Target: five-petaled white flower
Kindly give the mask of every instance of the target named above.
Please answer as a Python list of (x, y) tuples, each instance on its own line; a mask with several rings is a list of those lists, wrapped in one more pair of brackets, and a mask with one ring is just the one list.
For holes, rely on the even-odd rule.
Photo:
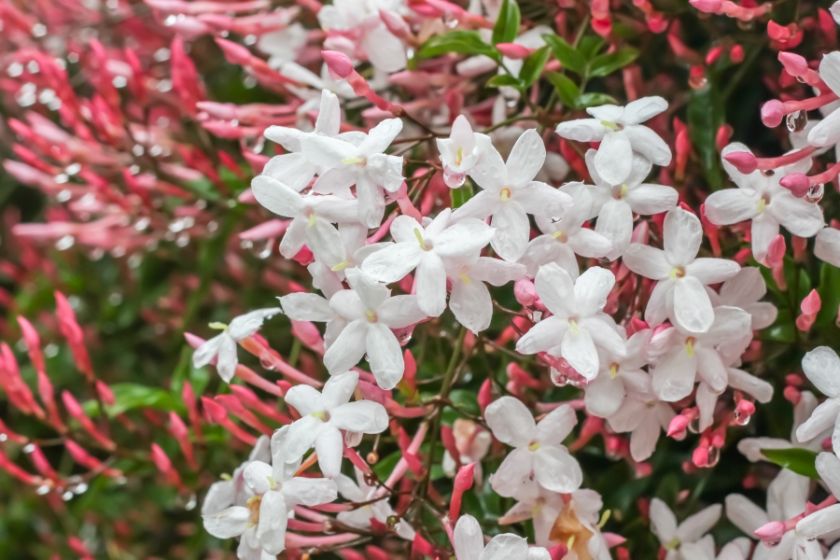
[(495, 230), (477, 218), (468, 218), (452, 223), (450, 210), (446, 209), (424, 226), (409, 216), (401, 215), (392, 222), (390, 230), (395, 243), (386, 246), (370, 255), (363, 261), (361, 269), (375, 280), (388, 283), (400, 280), (416, 268), (414, 282), (418, 305), (425, 314), (432, 317), (440, 316), (446, 306), (446, 276), (445, 260), (475, 259), (493, 236)]
[(530, 230), (528, 215), (551, 217), (560, 216), (571, 204), (570, 196), (534, 178), (545, 163), (546, 151), (543, 141), (537, 132), (532, 129), (524, 132), (515, 143), (506, 163), (495, 148), (487, 147), (470, 175), (483, 190), (469, 200), (453, 213), (453, 218), (459, 220), (469, 217), (484, 219), (491, 215), (491, 225), (497, 230), (490, 244), (504, 260), (516, 261), (524, 252), (528, 242)]
[[(811, 166), (811, 158), (804, 158), (796, 163), (767, 172), (756, 170), (748, 174), (742, 173), (724, 158), (723, 165), (737, 188), (718, 190), (707, 197), (704, 206), (705, 214), (709, 221), (717, 225), (729, 225), (751, 220), (751, 239), (753, 254), (759, 262), (764, 262), (770, 244), (779, 233), (780, 225), (798, 237), (808, 238), (817, 234), (824, 225), (823, 213), (819, 205), (804, 198), (799, 198), (778, 183), (780, 179), (790, 172), (806, 172)], [(735, 152), (750, 151), (743, 144), (733, 143), (723, 149), (722, 156)]]
[(483, 152), (488, 149), (493, 149), (490, 137), (484, 134), (474, 132), (469, 122), (465, 116), (459, 115), (452, 124), (449, 138), (438, 138), (436, 142), (444, 172), (444, 182), (451, 188), (458, 188), (462, 186), (468, 173), (475, 167)]
[(663, 501), (654, 497), (650, 506), (650, 518), (653, 532), (658, 538), (662, 546), (666, 551), (665, 560), (680, 560), (685, 557), (681, 554), (684, 545), (700, 541), (704, 536), (718, 521), (723, 510), (720, 504), (712, 505), (689, 517), (678, 525), (674, 514)]
[(578, 463), (562, 443), (578, 421), (573, 410), (569, 405), (560, 405), (536, 424), (530, 410), (519, 400), (510, 396), (503, 396), (489, 405), (485, 412), (485, 419), (495, 438), (515, 448), (510, 452), (490, 479), (490, 484), (497, 493), (506, 497), (514, 497), (533, 486), (534, 482), (551, 491), (568, 493), (578, 489), (582, 481), (582, 472)]
[(761, 301), (767, 290), (766, 284), (760, 270), (754, 267), (744, 267), (736, 275), (723, 283), (717, 296), (711, 294), (716, 305), (723, 305), (739, 307), (749, 313), (752, 317), (751, 326), (752, 330), (760, 330), (770, 326), (775, 322), (778, 312), (775, 306), (771, 302)]
[[(239, 536), (247, 547), (240, 546), (246, 553), (261, 549), (264, 554), (279, 555), (285, 548), (286, 530), (289, 517), (296, 505), (314, 506), (332, 502), (337, 498), (337, 488), (334, 481), (323, 478), (296, 477), (297, 463), (287, 463), (282, 453), (289, 426), (285, 426), (273, 434), (271, 442), (272, 464), (258, 460), (250, 461), (244, 469), (243, 478), (251, 495), (244, 505), (233, 505), (221, 511), (203, 516), (204, 527), (214, 537), (225, 539)], [(239, 559), (248, 560), (254, 556), (239, 554)]]
[(645, 319), (654, 326), (660, 324), (667, 318), (674, 324), (691, 333), (702, 333), (708, 331), (714, 320), (714, 312), (710, 298), (706, 290), (707, 285), (720, 283), (736, 275), (741, 268), (735, 261), (717, 258), (696, 258), (704, 235), (700, 221), (694, 214), (680, 208), (675, 208), (667, 213), (664, 223), (664, 250), (633, 242), (623, 256), (624, 264), (633, 272), (658, 281), (652, 292), (645, 311)]
[(588, 108), (587, 112), (594, 118), (580, 119), (563, 122), (557, 125), (556, 132), (562, 137), (583, 142), (601, 142), (593, 161), (599, 175), (612, 185), (620, 185), (631, 175), (634, 152), (643, 156), (651, 162), (661, 166), (669, 166), (671, 159), (671, 152), (668, 146), (656, 133), (646, 126), (639, 124), (666, 110), (668, 105), (662, 97), (653, 96), (639, 99), (630, 103), (626, 106), (606, 105)]
[(697, 334), (687, 332), (678, 326), (663, 332), (658, 336), (669, 337), (670, 346), (656, 362), (651, 373), (653, 391), (661, 399), (667, 402), (675, 402), (689, 395), (698, 376), (716, 393), (721, 393), (728, 385), (728, 367), (736, 362), (751, 341), (752, 335), (750, 314), (737, 307), (721, 306), (713, 309), (713, 323), (705, 333)]
[(230, 382), (234, 375), (238, 364), (237, 351), (237, 343), (255, 334), (266, 320), (281, 312), (281, 308), (266, 308), (252, 311), (233, 319), (229, 326), (221, 323), (210, 323), (212, 328), (223, 329), (220, 334), (204, 342), (194, 351), (192, 359), (194, 367), (199, 368), (208, 365), (215, 359), (218, 373), (225, 382)]
[(262, 174), (280, 180), (286, 185), (298, 192), (304, 189), (318, 172), (323, 168), (302, 152), (304, 139), (312, 136), (335, 137), (343, 137), (347, 135), (340, 135), (341, 111), (337, 95), (326, 89), (322, 89), (318, 114), (313, 131), (303, 132), (297, 128), (281, 126), (270, 126), (265, 130), (264, 135), (267, 139), (279, 144), (289, 153), (272, 157), (262, 170)]
[(650, 391), (649, 382), (639, 390), (627, 385), (628, 390), (619, 408), (607, 420), (609, 427), (617, 433), (630, 433), (630, 449), (631, 457), (636, 461), (645, 461), (653, 454), (661, 432), (667, 429), (675, 414), (671, 406), (663, 402)]
[(297, 410), (301, 417), (290, 425), (283, 452), (283, 456), (288, 460), (293, 461), (299, 460), (310, 448), (315, 447), (321, 472), (330, 479), (339, 475), (344, 447), (344, 439), (341, 430), (352, 433), (375, 434), (383, 432), (388, 427), (388, 415), (384, 407), (379, 403), (367, 400), (349, 402), (358, 383), (359, 375), (355, 372), (348, 372), (334, 375), (328, 379), (321, 393), (311, 386), (301, 384), (290, 388), (285, 395), (286, 402)]
[(344, 248), (341, 237), (333, 223), (353, 223), (357, 221), (358, 211), (358, 203), (355, 199), (330, 195), (302, 195), (281, 181), (266, 175), (259, 175), (252, 180), (251, 189), (256, 199), (263, 207), (276, 214), (291, 219), (279, 247), (280, 254), (287, 258), (292, 258), (300, 251), (305, 243), (318, 259), (331, 268), (344, 260)]
[(588, 169), (595, 185), (592, 190), (594, 202), (592, 212), (598, 217), (595, 230), (611, 241), (612, 247), (607, 256), (612, 260), (621, 256), (630, 244), (633, 228), (634, 214), (645, 215), (652, 215), (665, 212), (675, 207), (678, 201), (678, 193), (673, 187), (644, 182), (650, 173), (652, 165), (648, 159), (633, 153), (631, 171), (623, 182), (616, 184), (609, 182), (599, 174), (595, 164), (596, 150), (588, 150), (585, 157)]
[(544, 352), (563, 358), (581, 375), (588, 380), (596, 376), (600, 367), (598, 347), (616, 357), (625, 356), (624, 340), (618, 332), (612, 318), (602, 311), (615, 281), (614, 275), (608, 270), (598, 267), (591, 267), (574, 281), (566, 270), (555, 264), (548, 264), (541, 267), (536, 276), (535, 287), (542, 303), (553, 314), (537, 323), (517, 341), (516, 348), (518, 352), (525, 354)]
[(462, 515), (456, 524), (453, 536), (453, 544), (456, 560), (550, 560), (551, 556), (546, 549), (539, 547), (529, 548), (527, 540), (516, 535), (508, 533), (496, 535), (485, 545), (483, 532), (476, 519), (469, 515)]
[[(810, 491), (810, 482), (808, 478), (795, 473), (783, 468), (767, 488), (766, 512), (742, 494), (730, 494), (725, 498), (726, 514), (730, 521), (753, 539), (754, 532), (762, 526), (772, 521), (785, 521), (804, 512)], [(755, 558), (793, 558), (798, 537), (794, 531), (787, 531), (777, 544), (771, 546), (763, 542), (757, 543)]]
[(492, 318), (493, 302), (486, 284), (501, 286), (526, 276), (526, 269), (524, 265), (489, 257), (479, 257), (471, 259), (449, 259), (446, 263), (448, 276), (452, 282), (452, 290), (449, 303), (450, 308), (458, 322), (475, 333), (482, 331), (489, 327)]
[(345, 274), (352, 289), (342, 290), (333, 295), (328, 305), (344, 322), (334, 341), (329, 345), (324, 355), (324, 363), (331, 374), (348, 371), (366, 355), (378, 385), (384, 389), (393, 389), (401, 379), (404, 371), (404, 361), (399, 341), (392, 330), (412, 325), (427, 317), (419, 308), (416, 295), (391, 296), (388, 288), (372, 279), (358, 269), (348, 269)]
[(313, 187), (314, 192), (325, 194), (342, 194), (350, 185), (355, 185), (359, 208), (359, 221), (369, 227), (379, 227), (384, 214), (385, 202), (383, 190), (392, 193), (398, 190), (403, 181), (403, 158), (383, 153), (401, 131), (403, 124), (399, 118), (385, 119), (367, 133), (347, 138), (334, 138), (321, 135), (310, 135), (301, 140), (304, 155), (323, 169)]

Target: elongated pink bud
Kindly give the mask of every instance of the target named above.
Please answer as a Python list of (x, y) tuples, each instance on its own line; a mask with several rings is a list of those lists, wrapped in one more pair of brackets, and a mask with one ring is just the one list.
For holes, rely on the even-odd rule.
[(790, 173), (784, 176), (780, 181), (780, 185), (788, 189), (795, 196), (800, 198), (804, 196), (808, 193), (810, 186), (810, 181), (808, 176), (803, 173)]
[(340, 78), (348, 78), (354, 71), (354, 66), (351, 59), (345, 54), (338, 51), (326, 50), (321, 52), (324, 60), (331, 72)]
[(454, 480), (452, 498), (450, 503), (449, 516), (450, 520), (458, 518), (460, 514), (463, 496), (465, 492), (472, 488), (474, 481), (475, 463), (471, 463), (460, 468), (456, 474)]
[(498, 43), (496, 46), (499, 51), (506, 57), (516, 60), (524, 59), (531, 54), (532, 50), (525, 46), (517, 43)]
[(744, 151), (735, 151), (737, 152), (732, 152), (724, 156), (725, 160), (735, 166), (738, 171), (745, 174), (751, 173), (757, 169), (758, 165), (757, 158), (752, 153)]
[(763, 525), (754, 531), (754, 535), (761, 540), (768, 543), (775, 543), (781, 540), (786, 531), (785, 524), (780, 521), (772, 521)]

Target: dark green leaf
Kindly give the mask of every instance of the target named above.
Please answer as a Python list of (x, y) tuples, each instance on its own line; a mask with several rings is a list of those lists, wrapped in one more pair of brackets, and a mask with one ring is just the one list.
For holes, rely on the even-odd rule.
[(771, 462), (796, 473), (812, 479), (818, 479), (820, 478), (816, 470), (815, 463), (817, 453), (808, 449), (798, 448), (790, 448), (788, 449), (762, 449), (761, 453)]
[(520, 23), (520, 11), (516, 0), (504, 0), (500, 10), (493, 30), (492, 37), (493, 44), (512, 42), (518, 34)]
[(563, 74), (553, 72), (547, 73), (547, 78), (554, 87), (558, 98), (566, 107), (576, 107), (580, 96), (580, 91), (577, 85), (569, 78)]
[(415, 59), (420, 60), (434, 57), (449, 53), (454, 53), (470, 55), (485, 55), (496, 59), (500, 58), (498, 52), (491, 46), (484, 42), (476, 31), (467, 31), (459, 30), (440, 35), (433, 36), (420, 47), (415, 55)]
[(617, 100), (611, 96), (600, 92), (592, 92), (588, 93), (585, 93), (580, 96), (577, 104), (578, 108), (584, 108), (608, 104), (613, 104), (617, 103)]
[(462, 187), (450, 191), (451, 197), (451, 204), (452, 208), (458, 208), (467, 202), (474, 194), (472, 184), (467, 180)]
[(822, 302), (822, 306), (817, 319), (817, 325), (830, 328), (834, 326), (835, 321), (840, 303), (840, 269), (827, 263), (821, 264), (819, 290)]
[(523, 87), (522, 82), (518, 79), (512, 76), (500, 74), (495, 76), (494, 76), (487, 81), (487, 86), (496, 88), (505, 86), (512, 87), (519, 89)]
[(577, 50), (584, 59), (586, 61), (593, 59), (601, 49), (604, 44), (603, 39), (598, 36), (593, 35), (582, 38), (578, 44)]
[(624, 48), (614, 53), (602, 54), (592, 59), (589, 65), (589, 75), (596, 77), (601, 77), (609, 75), (632, 62), (638, 57), (639, 53), (636, 49), (630, 48)]
[(693, 145), (699, 153), (706, 181), (714, 189), (721, 188), (723, 181), (722, 172), (715, 140), (718, 128), (723, 123), (723, 110), (719, 94), (714, 84), (709, 84), (709, 86), (692, 92), (688, 105), (687, 114), (689, 134)]
[[(115, 404), (106, 407), (106, 413), (108, 417), (113, 417), (133, 409), (142, 408), (151, 408), (162, 411), (181, 411), (184, 407), (179, 398), (164, 389), (133, 383), (118, 383), (110, 386), (115, 398)], [(85, 404), (85, 411), (94, 415), (99, 411), (96, 402), (91, 401)]]
[(542, 47), (534, 52), (526, 58), (520, 71), (519, 76), (520, 81), (527, 87), (531, 85), (538, 80), (549, 57), (550, 51), (548, 47)]
[(550, 34), (545, 34), (543, 38), (559, 62), (567, 69), (582, 75), (586, 69), (586, 59), (568, 43), (562, 38), (556, 35)]

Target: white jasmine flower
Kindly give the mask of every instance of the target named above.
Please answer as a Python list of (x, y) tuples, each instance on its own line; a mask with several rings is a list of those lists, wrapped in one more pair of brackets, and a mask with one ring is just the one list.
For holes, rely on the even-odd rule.
[(226, 382), (230, 382), (234, 375), (238, 364), (237, 351), (237, 343), (255, 334), (261, 327), (264, 321), (281, 312), (281, 308), (266, 308), (252, 311), (233, 319), (229, 326), (217, 322), (210, 325), (214, 328), (223, 329), (220, 334), (204, 342), (194, 351), (192, 359), (194, 367), (201, 368), (216, 360), (216, 368), (221, 378)]
[(700, 541), (704, 536), (719, 520), (722, 510), (721, 505), (717, 504), (710, 506), (687, 518), (683, 522), (678, 524), (674, 514), (663, 501), (654, 497), (650, 506), (650, 517), (652, 530), (659, 540), (662, 546), (666, 551), (665, 560), (683, 560), (682, 546)]
[(808, 441), (816, 437), (826, 430), (832, 430), (832, 445), (835, 453), (840, 455), (840, 358), (834, 350), (826, 346), (820, 346), (807, 353), (803, 359), (802, 364), (803, 371), (809, 380), (828, 398), (814, 409), (809, 419), (799, 426), (796, 432), (796, 436), (799, 441)]
[(456, 560), (510, 560), (514, 559), (529, 560), (550, 560), (551, 556), (546, 549), (538, 547), (529, 548), (527, 541), (523, 538), (513, 534), (508, 533), (495, 536), (485, 545), (483, 532), (476, 519), (469, 515), (462, 515), (455, 525), (453, 543)]
[(453, 122), (449, 138), (440, 138), (436, 139), (437, 146), (444, 169), (444, 182), (451, 188), (457, 188), (462, 186), (467, 175), (476, 165), (484, 151), (492, 148), (492, 142), (487, 135), (474, 132), (466, 116), (460, 115)]

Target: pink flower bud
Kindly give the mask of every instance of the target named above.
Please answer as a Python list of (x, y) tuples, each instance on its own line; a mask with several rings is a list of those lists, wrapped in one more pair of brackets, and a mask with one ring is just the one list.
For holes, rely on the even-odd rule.
[(514, 285), (514, 294), (518, 303), (524, 307), (532, 307), (538, 298), (534, 284), (531, 280), (523, 278), (516, 281)]
[(766, 102), (761, 109), (761, 118), (763, 123), (767, 126), (773, 128), (780, 125), (785, 114), (784, 109), (784, 104), (780, 101), (775, 99)]
[(780, 541), (786, 531), (785, 524), (780, 521), (772, 521), (763, 525), (754, 531), (754, 535), (766, 543), (774, 543)]
[(738, 171), (745, 174), (751, 173), (757, 169), (758, 165), (757, 158), (752, 153), (744, 151), (738, 151), (736, 152), (731, 152), (724, 156), (725, 160), (735, 166)]
[(729, 56), (731, 61), (736, 64), (740, 64), (744, 60), (745, 54), (744, 49), (741, 45), (737, 44), (732, 46), (729, 52)]
[(667, 437), (677, 438), (684, 437), (690, 422), (686, 416), (681, 414), (672, 418), (667, 430)]
[(471, 463), (461, 467), (456, 474), (454, 479), (453, 492), (449, 512), (449, 519), (457, 519), (460, 513), (463, 494), (473, 486), (474, 480), (475, 463)]
[(340, 78), (348, 78), (354, 71), (354, 66), (351, 60), (346, 54), (337, 51), (327, 50), (322, 51), (322, 56), (324, 60), (331, 72)]
[(810, 188), (810, 182), (808, 176), (803, 173), (790, 173), (784, 176), (780, 181), (780, 185), (791, 191), (794, 196), (801, 198), (807, 194)]
[(806, 59), (800, 55), (792, 52), (783, 51), (778, 53), (778, 60), (784, 67), (787, 72), (793, 76), (800, 76), (808, 72), (809, 69), (808, 64)]
[(693, 7), (702, 12), (712, 14), (717, 14), (721, 12), (722, 6), (722, 0), (690, 0), (689, 4), (690, 3)]
[(777, 267), (781, 267), (786, 251), (786, 242), (783, 236), (779, 233), (771, 242), (768, 248), (768, 252), (765, 260), (766, 260), (767, 265), (773, 268)]
[(524, 59), (531, 54), (532, 50), (523, 45), (515, 43), (498, 43), (496, 46), (499, 51), (506, 57), (516, 60)]

